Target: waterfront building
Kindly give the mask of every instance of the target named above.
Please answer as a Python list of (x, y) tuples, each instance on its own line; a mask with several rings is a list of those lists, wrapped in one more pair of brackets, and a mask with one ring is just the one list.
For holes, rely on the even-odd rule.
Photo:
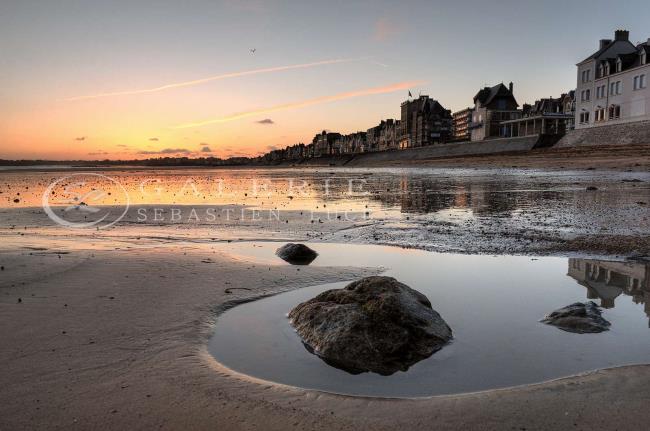
[(343, 155), (348, 154), (356, 154), (363, 153), (368, 151), (367, 139), (366, 138), (367, 132), (356, 132), (351, 134), (341, 136), (334, 144), (335, 150), (334, 154), (339, 154)]
[(533, 104), (523, 104), (521, 112), (521, 117), (516, 119), (501, 121), (501, 137), (518, 137), (540, 135), (551, 135), (557, 137), (563, 136), (568, 129), (568, 124), (572, 123), (574, 117), (572, 113), (565, 113), (565, 93), (558, 98), (549, 97), (538, 100)]
[(367, 130), (366, 135), (367, 145), (368, 151), (384, 151), (397, 149), (399, 145), (399, 131), (400, 120), (389, 119), (387, 120), (382, 120), (380, 124)]
[(314, 150), (313, 157), (320, 157), (332, 155), (334, 154), (334, 143), (341, 137), (341, 133), (332, 132), (328, 132), (324, 130), (319, 134), (318, 134), (313, 138), (312, 143), (314, 146)]
[(470, 141), (470, 131), (469, 127), (472, 121), (473, 108), (469, 107), (468, 108), (455, 112), (452, 115), (453, 120), (452, 131), (452, 137), (454, 141)]
[(571, 115), (571, 118), (567, 120), (567, 130), (573, 130), (575, 127), (575, 114), (576, 110), (575, 99), (575, 92), (576, 91), (572, 90), (567, 93), (561, 96), (561, 100), (563, 113)]
[(522, 115), (522, 111), (518, 109), (519, 105), (516, 100), (513, 93), (513, 83), (511, 82), (507, 88), (503, 83), (490, 87), (485, 87), (478, 92), (474, 98), (475, 107), (472, 116), (472, 121), (469, 126), (471, 141), (479, 141), (491, 138), (496, 138), (501, 136), (501, 123), (505, 121), (519, 119)]
[(647, 59), (650, 55), (650, 39), (635, 45), (629, 39), (629, 32), (625, 30), (616, 30), (613, 40), (607, 39), (600, 40), (598, 50), (577, 65), (577, 78), (575, 124), (576, 130), (606, 125), (650, 120), (650, 87), (648, 83), (650, 76), (650, 64)]
[(405, 101), (401, 105), (400, 137), (399, 144), (400, 149), (424, 146), (449, 141), (451, 137), (452, 121), (451, 111), (446, 109), (436, 100), (430, 98), (426, 95), (422, 95), (418, 99)]

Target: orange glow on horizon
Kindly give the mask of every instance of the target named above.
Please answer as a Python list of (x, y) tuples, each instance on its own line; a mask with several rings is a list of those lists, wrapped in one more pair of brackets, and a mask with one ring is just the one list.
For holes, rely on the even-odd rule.
[(424, 83), (421, 81), (407, 81), (384, 86), (371, 88), (341, 93), (329, 96), (323, 96), (298, 102), (288, 103), (260, 109), (242, 112), (222, 117), (196, 122), (182, 124), (172, 127), (175, 129), (182, 129), (198, 127), (213, 124), (224, 123), (263, 114), (292, 109), (296, 109), (310, 106), (358, 97), (370, 95), (391, 93), (396, 91), (405, 90)]

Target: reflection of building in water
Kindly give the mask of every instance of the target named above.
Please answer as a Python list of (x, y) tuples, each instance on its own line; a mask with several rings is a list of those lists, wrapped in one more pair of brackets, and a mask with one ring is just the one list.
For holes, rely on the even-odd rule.
[(376, 185), (377, 192), (372, 194), (372, 199), (377, 200), (389, 207), (399, 206), (402, 212), (409, 213), (425, 214), (453, 208), (471, 210), (476, 216), (490, 216), (509, 217), (519, 208), (526, 206), (526, 202), (535, 197), (525, 193), (506, 193), (499, 184), (483, 184), (477, 185), (457, 183), (447, 178), (433, 178), (404, 176), (393, 182), (389, 183), (382, 177), (382, 183)]
[(646, 263), (614, 262), (573, 258), (569, 258), (569, 264), (568, 275), (575, 279), (579, 284), (587, 288), (587, 299), (599, 299), (603, 308), (613, 308), (617, 297), (622, 294), (631, 296), (634, 302), (644, 304), (644, 310), (650, 319), (650, 264)]

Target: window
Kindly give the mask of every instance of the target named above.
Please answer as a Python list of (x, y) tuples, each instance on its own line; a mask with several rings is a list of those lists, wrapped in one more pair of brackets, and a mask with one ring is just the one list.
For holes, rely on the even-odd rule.
[(589, 123), (589, 112), (582, 112), (579, 117), (580, 124), (581, 123)]
[(600, 122), (605, 120), (605, 110), (604, 108), (600, 108), (600, 109), (595, 110), (595, 120), (596, 122)]
[(640, 61), (641, 65), (645, 65), (646, 63), (646, 51), (644, 50), (642, 50), (640, 54)]
[(622, 62), (620, 58), (618, 58), (616, 62), (616, 72), (621, 72), (622, 70)]
[(639, 75), (634, 77), (634, 90), (637, 90), (642, 89), (646, 87), (646, 76), (644, 73), (643, 75)]
[(596, 98), (600, 99), (606, 97), (606, 85), (602, 85), (596, 88)]
[(583, 70), (582, 73), (582, 82), (584, 83), (590, 81), (591, 77), (590, 74), (591, 70), (589, 69), (587, 70)]
[(609, 75), (610, 73), (610, 67), (609, 63), (606, 63), (605, 66), (605, 75)]
[(621, 86), (621, 81), (617, 81), (615, 82), (611, 82), (610, 85), (610, 95), (617, 95), (621, 94), (622, 84)]
[(610, 120), (614, 119), (618, 119), (620, 118), (621, 110), (620, 105), (611, 105), (609, 109), (609, 118)]

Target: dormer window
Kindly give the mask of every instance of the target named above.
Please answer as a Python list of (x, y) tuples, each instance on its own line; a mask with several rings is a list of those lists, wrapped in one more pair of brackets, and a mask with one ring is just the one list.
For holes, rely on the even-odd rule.
[(622, 61), (619, 57), (616, 61), (616, 71), (617, 73), (622, 71)]
[(610, 73), (610, 67), (609, 63), (606, 63), (605, 66), (605, 75), (609, 75)]
[(645, 65), (646, 63), (646, 53), (645, 49), (643, 49), (640, 54), (640, 63), (641, 65)]
[(599, 67), (599, 76), (602, 77), (604, 76), (604, 66), (601, 64)]

